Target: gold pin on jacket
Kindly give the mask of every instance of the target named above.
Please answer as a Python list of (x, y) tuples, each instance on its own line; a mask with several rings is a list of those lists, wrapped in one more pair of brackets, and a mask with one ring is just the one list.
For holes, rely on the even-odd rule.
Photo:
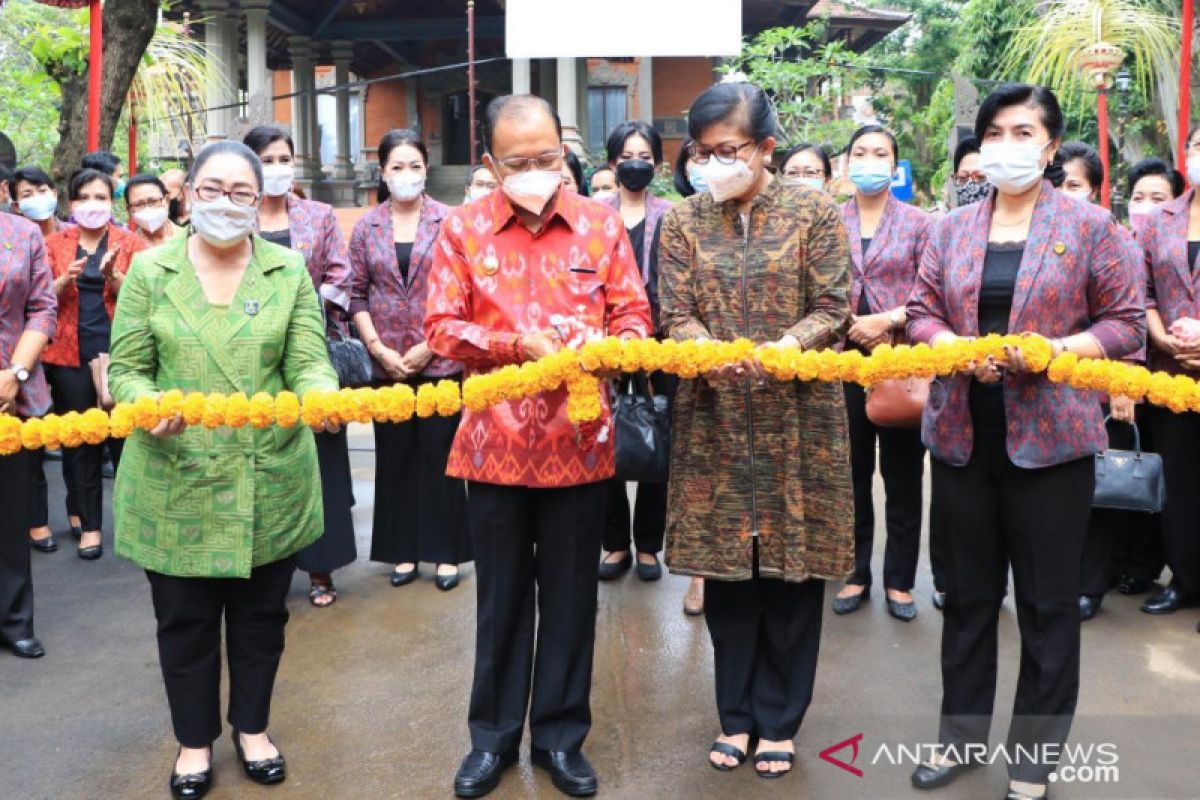
[(1054, 246), (1054, 252), (1059, 255), (1065, 254), (1066, 249), (1065, 244), (1061, 242), (1057, 242)]

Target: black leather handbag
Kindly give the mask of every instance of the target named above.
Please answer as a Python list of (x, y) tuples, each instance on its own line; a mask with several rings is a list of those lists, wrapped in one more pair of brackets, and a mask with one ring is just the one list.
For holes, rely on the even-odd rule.
[(645, 374), (635, 374), (629, 380), (627, 390), (618, 392), (615, 398), (613, 418), (616, 471), (616, 476), (619, 480), (655, 483), (664, 483), (668, 480), (670, 449), (670, 405), (668, 396), (654, 393)]
[(369, 385), (372, 380), (373, 370), (370, 356), (365, 345), (358, 337), (352, 321), (347, 323), (350, 330), (349, 336), (338, 323), (332, 322), (326, 313), (325, 318), (327, 345), (330, 360), (338, 377), (339, 385), (344, 388), (355, 388)]
[(1138, 428), (1133, 423), (1134, 441), (1134, 451), (1107, 449), (1095, 455), (1095, 488), (1092, 507), (1097, 508), (1156, 513), (1161, 512), (1165, 504), (1166, 494), (1161, 457), (1156, 453), (1142, 453)]

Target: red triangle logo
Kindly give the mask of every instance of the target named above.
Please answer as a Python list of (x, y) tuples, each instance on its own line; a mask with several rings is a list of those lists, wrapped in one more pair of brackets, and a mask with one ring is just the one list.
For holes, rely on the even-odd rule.
[[(863, 777), (864, 772), (854, 766), (859, 754), (859, 742), (863, 739), (864, 733), (859, 733), (845, 740), (832, 745), (819, 753), (820, 758), (858, 777)], [(833, 755), (848, 747), (852, 750), (851, 755), (848, 763)]]

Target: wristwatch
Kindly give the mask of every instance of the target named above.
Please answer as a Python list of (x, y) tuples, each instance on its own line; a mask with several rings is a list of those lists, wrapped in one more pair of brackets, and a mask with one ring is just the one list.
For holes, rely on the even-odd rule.
[(889, 320), (892, 328), (898, 328), (902, 326), (904, 322), (903, 312), (898, 309), (893, 309), (889, 315)]
[(29, 371), (25, 367), (18, 364), (10, 367), (10, 371), (17, 379), (19, 384), (23, 384), (29, 379), (30, 375)]

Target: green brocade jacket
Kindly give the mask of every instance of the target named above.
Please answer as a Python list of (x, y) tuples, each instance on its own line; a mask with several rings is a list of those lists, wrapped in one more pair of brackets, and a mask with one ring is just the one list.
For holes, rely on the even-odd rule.
[[(319, 538), (323, 530), (322, 497), (314, 439), (311, 430), (299, 424), (292, 428), (238, 429), (192, 426), (179, 436), (159, 438), (137, 430), (125, 444), (114, 492), (116, 553), (151, 571), (182, 577), (249, 577), (252, 568), (283, 559)], [(339, 388), (328, 356), (320, 306), (302, 255), (254, 237), (252, 258), (229, 309), (211, 306), (187, 256), (187, 235), (135, 256), (121, 291), (113, 321), (109, 377), (111, 394), (119, 403), (167, 390), (252, 394)]]

